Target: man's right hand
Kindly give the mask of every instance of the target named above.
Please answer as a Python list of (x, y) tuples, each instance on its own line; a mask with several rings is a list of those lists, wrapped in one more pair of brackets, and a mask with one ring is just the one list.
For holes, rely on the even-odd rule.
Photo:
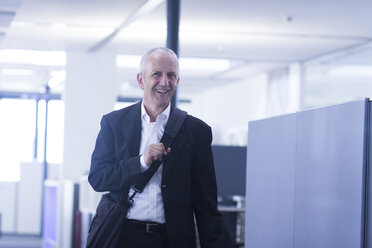
[(161, 159), (163, 155), (167, 155), (171, 150), (171, 148), (168, 148), (166, 152), (164, 145), (161, 143), (157, 143), (153, 144), (150, 144), (146, 151), (145, 150), (144, 159), (145, 164), (149, 167), (152, 163), (153, 161), (157, 160), (161, 160)]

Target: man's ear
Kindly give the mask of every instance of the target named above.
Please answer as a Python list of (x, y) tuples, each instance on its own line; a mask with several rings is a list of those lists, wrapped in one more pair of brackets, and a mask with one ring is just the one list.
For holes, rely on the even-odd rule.
[(138, 73), (137, 76), (137, 81), (141, 89), (144, 90), (145, 86), (144, 83), (144, 79), (142, 75), (142, 73)]

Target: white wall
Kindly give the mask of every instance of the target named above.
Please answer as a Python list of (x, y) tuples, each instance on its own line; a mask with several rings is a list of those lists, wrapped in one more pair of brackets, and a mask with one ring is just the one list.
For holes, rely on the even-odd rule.
[(213, 134), (213, 144), (240, 145), (246, 145), (248, 122), (252, 120), (264, 118), (266, 113), (267, 91), (267, 75), (259, 75), (259, 76), (245, 80), (241, 82), (232, 83), (204, 91), (191, 97), (192, 103), (179, 106), (183, 108), (193, 115), (200, 118), (207, 123), (212, 126)]
[(16, 232), (19, 234), (26, 234), (39, 235), (41, 231), (42, 200), (43, 164), (41, 163), (21, 163), (21, 174), (20, 181), (18, 184), (17, 205), (16, 208), (17, 212), (16, 225)]
[(16, 201), (18, 182), (0, 182), (0, 214), (2, 215), (1, 222), (1, 231), (5, 233), (14, 233), (16, 230)]

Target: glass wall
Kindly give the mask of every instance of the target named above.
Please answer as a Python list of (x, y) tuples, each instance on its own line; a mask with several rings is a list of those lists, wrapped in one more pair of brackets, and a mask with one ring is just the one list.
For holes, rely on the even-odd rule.
[[(19, 181), (20, 177), (20, 162), (44, 162), (45, 133), (46, 100), (26, 99), (20, 99), (0, 98), (0, 181)], [(59, 100), (50, 100), (48, 103), (47, 147), (46, 159), (48, 163), (54, 163), (61, 164), (63, 156), (64, 105), (63, 101)]]
[(34, 160), (35, 138), (36, 112), (36, 104), (35, 100), (23, 99), (0, 99), (0, 177), (0, 181), (19, 181), (19, 162), (30, 161)]
[(48, 118), (47, 141), (47, 150), (46, 159), (48, 163), (53, 163), (62, 164), (63, 158), (63, 147), (64, 125), (64, 102), (60, 100), (51, 100), (48, 104)]

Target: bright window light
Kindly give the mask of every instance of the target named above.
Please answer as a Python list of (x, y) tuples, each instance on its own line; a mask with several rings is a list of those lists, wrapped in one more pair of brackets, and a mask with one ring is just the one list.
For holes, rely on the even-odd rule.
[(0, 51), (0, 62), (3, 63), (26, 64), (38, 65), (53, 66), (66, 66), (66, 53), (63, 51), (47, 51), (25, 50), (19, 50), (5, 49)]
[(20, 180), (20, 162), (6, 156), (0, 159), (0, 182), (19, 182)]
[(50, 74), (50, 78), (48, 82), (48, 86), (51, 88), (53, 88), (57, 86), (63, 82), (64, 82), (66, 77), (66, 73), (65, 70), (61, 70), (57, 71), (51, 71)]
[[(209, 71), (222, 71), (226, 70), (230, 68), (230, 61), (226, 59), (216, 59), (200, 58), (180, 57), (180, 70)], [(139, 68), (140, 61), (142, 56), (126, 55), (118, 55), (116, 59), (116, 63), (118, 67), (131, 68)]]
[(30, 76), (34, 74), (34, 72), (33, 70), (23, 69), (5, 69), (1, 70), (1, 72), (3, 75), (16, 76)]
[(54, 163), (61, 164), (63, 161), (63, 153), (64, 131), (64, 108), (65, 106), (63, 101), (59, 100), (51, 100), (48, 104), (48, 113), (47, 148), (47, 159), (48, 163)]
[(8, 99), (4, 98), (0, 100), (0, 149), (1, 153), (0, 160), (0, 181), (20, 181), (20, 163), (33, 161), (35, 136), (35, 122), (36, 118), (35, 101), (30, 99)]

